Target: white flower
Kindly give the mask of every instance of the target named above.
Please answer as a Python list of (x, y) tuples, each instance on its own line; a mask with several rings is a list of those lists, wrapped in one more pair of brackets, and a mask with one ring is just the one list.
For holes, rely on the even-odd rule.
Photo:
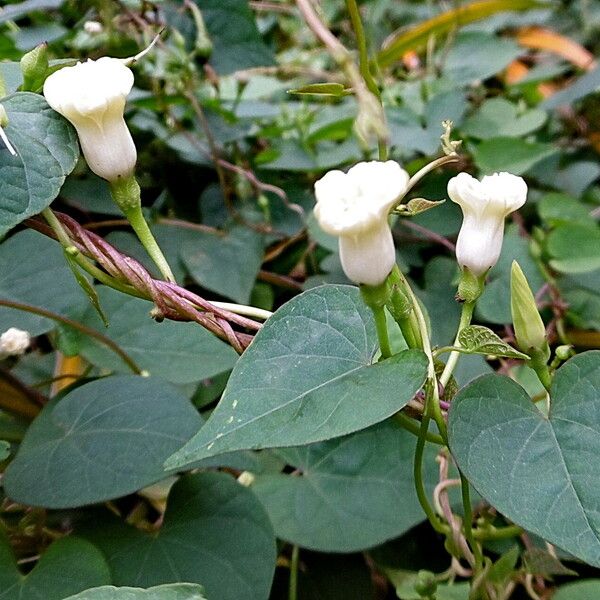
[(347, 277), (355, 283), (375, 286), (384, 282), (395, 263), (395, 249), (388, 221), (388, 212), (407, 190), (409, 175), (394, 161), (380, 162), (373, 161), (358, 163), (346, 173), (338, 170), (331, 171), (315, 183), (316, 206), (314, 212), (318, 223), (325, 232), (339, 237), (339, 249), (342, 266)]
[(133, 85), (134, 80), (133, 73), (121, 59), (103, 57), (97, 60), (89, 60), (71, 67), (62, 68), (49, 76), (44, 83), (44, 95), (49, 105), (71, 122), (77, 131), (84, 156), (91, 170), (101, 177), (111, 182), (127, 177), (133, 174), (137, 158), (136, 148), (123, 116), (126, 99)]
[(451, 200), (460, 205), (463, 212), (463, 221), (457, 240), (456, 253), (460, 268), (468, 268), (470, 272), (477, 276), (485, 274), (498, 260), (501, 251), (504, 229), (504, 222), (507, 215), (520, 208), (526, 202), (527, 186), (522, 178), (505, 172), (486, 176), (480, 181), (466, 173), (461, 173), (448, 182), (448, 193)]
[(26, 331), (15, 328), (10, 328), (0, 335), (0, 359), (16, 355), (22, 355), (29, 346), (31, 341), (30, 334)]

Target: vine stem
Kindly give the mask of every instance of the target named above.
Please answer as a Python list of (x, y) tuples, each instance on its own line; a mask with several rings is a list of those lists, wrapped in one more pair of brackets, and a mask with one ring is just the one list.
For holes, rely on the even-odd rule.
[(385, 311), (385, 307), (381, 306), (377, 307), (371, 306), (375, 321), (376, 330), (381, 352), (381, 358), (384, 359), (391, 357), (392, 353), (387, 326)]
[(95, 339), (107, 347), (120, 357), (131, 370), (138, 375), (142, 374), (142, 370), (129, 355), (112, 340), (98, 332), (98, 331), (72, 319), (44, 309), (27, 304), (3, 299), (0, 299), (0, 306), (11, 308), (39, 315), (61, 323), (79, 331)]
[[(465, 302), (462, 307), (460, 322), (454, 344), (455, 347), (460, 347), (459, 336), (462, 330), (470, 324), (472, 318), (475, 305), (475, 302)], [(460, 351), (453, 350), (450, 355), (440, 378), (440, 383), (445, 387), (450, 379), (458, 361), (460, 356)]]
[(475, 539), (472, 527), (473, 516), (471, 506), (469, 483), (465, 476), (460, 472), (461, 487), (462, 493), (462, 498), (464, 513), (464, 530), (466, 539), (473, 552), (475, 560), (474, 570), (475, 574), (479, 573), (483, 565), (483, 556), (481, 548)]
[(414, 467), (413, 472), (417, 496), (420, 504), (427, 517), (435, 531), (445, 535), (449, 533), (450, 529), (442, 523), (429, 502), (423, 479), (423, 465), (424, 451), (429, 425), (431, 419), (428, 414), (425, 414), (422, 419), (414, 457)]
[[(355, 34), (359, 53), (359, 71), (369, 91), (378, 99), (381, 105), (381, 92), (371, 72), (366, 38), (359, 9), (356, 0), (346, 0), (346, 4)], [(387, 145), (383, 139), (378, 139), (378, 145), (379, 161), (385, 161), (388, 157), (388, 150)]]
[(291, 558), (290, 569), (289, 587), (288, 596), (288, 600), (297, 600), (298, 578), (299, 556), (299, 545), (293, 545)]
[[(420, 432), (420, 425), (418, 422), (401, 412), (399, 412), (394, 415), (394, 418), (401, 427), (418, 437)], [(442, 446), (445, 445), (443, 438), (439, 435), (429, 431), (426, 431), (426, 441)]]

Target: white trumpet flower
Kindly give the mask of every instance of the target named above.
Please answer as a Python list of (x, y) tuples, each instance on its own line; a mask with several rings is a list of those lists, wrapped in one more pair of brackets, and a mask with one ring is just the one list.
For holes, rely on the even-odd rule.
[(45, 98), (50, 106), (72, 123), (77, 132), (84, 156), (91, 170), (99, 176), (111, 182), (130, 177), (133, 173), (137, 158), (136, 148), (123, 116), (125, 104), (134, 82), (134, 75), (124, 60), (107, 57), (103, 57), (97, 60), (91, 60), (58, 70), (46, 79), (43, 90)]
[(388, 212), (406, 192), (410, 176), (395, 161), (377, 162), (359, 162), (346, 173), (336, 170), (331, 171), (315, 183), (316, 206), (314, 212), (319, 225), (325, 232), (338, 237), (341, 262), (346, 276), (355, 283), (376, 286), (384, 282), (395, 264), (395, 248), (388, 220)]
[(467, 269), (478, 278), (483, 275), (497, 263), (501, 251), (504, 231), (504, 222), (507, 215), (520, 208), (526, 202), (527, 186), (522, 178), (505, 172), (483, 177), (481, 181), (464, 172), (448, 181), (448, 192), (450, 199), (461, 207), (463, 214), (463, 221), (456, 244), (456, 257), (461, 269)]

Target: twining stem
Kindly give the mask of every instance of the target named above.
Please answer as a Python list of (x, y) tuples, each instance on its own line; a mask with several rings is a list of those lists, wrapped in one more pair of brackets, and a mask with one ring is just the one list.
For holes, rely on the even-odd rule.
[[(367, 44), (359, 9), (356, 0), (346, 0), (346, 4), (355, 34), (359, 53), (359, 71), (369, 91), (381, 102), (381, 92), (371, 72), (370, 67)], [(378, 143), (379, 161), (385, 161), (388, 157), (388, 150), (387, 145), (384, 140), (379, 139)]]
[(289, 587), (288, 596), (288, 600), (297, 600), (298, 578), (299, 556), (299, 545), (293, 545), (292, 550), (290, 568)]
[(169, 265), (153, 235), (146, 221), (142, 211), (141, 206), (136, 206), (123, 211), (125, 215), (143, 246), (159, 269), (163, 277), (168, 281), (175, 282), (175, 278)]
[[(88, 259), (79, 253), (70, 253), (69, 255), (74, 262), (89, 274), (100, 282), (110, 287), (126, 294), (141, 298), (146, 298), (132, 286), (121, 282), (106, 273), (97, 267)], [(64, 250), (75, 248), (72, 241), (56, 216), (51, 209), (46, 208), (41, 213), (50, 226)]]
[[(425, 445), (429, 424), (431, 420), (428, 414), (424, 414), (422, 419), (414, 457), (414, 469), (413, 471), (416, 491), (419, 502), (428, 519), (435, 530), (439, 533), (446, 534), (450, 531), (448, 527), (442, 523), (430, 504), (425, 487), (423, 477), (423, 462)], [(426, 412), (430, 403), (426, 401)]]
[[(401, 427), (418, 437), (420, 433), (420, 425), (418, 422), (401, 412), (399, 412), (394, 415), (394, 418)], [(442, 446), (446, 444), (441, 436), (430, 431), (426, 431), (426, 441)]]
[[(454, 342), (454, 346), (460, 347), (459, 336), (461, 331), (470, 324), (473, 314), (475, 303), (473, 302), (465, 302), (462, 307), (461, 316), (457, 334)], [(452, 351), (440, 378), (440, 383), (445, 387), (450, 379), (458, 361), (460, 355), (460, 351)]]
[(441, 409), (434, 360), (426, 322), (418, 300), (403, 274), (399, 271), (400, 276), (402, 280), (404, 289), (408, 293), (413, 306), (419, 329), (422, 344), (422, 348), (428, 359), (428, 382), (431, 389), (431, 401), (427, 403), (430, 404), (431, 415), (435, 421), (441, 436), (447, 446), (447, 427)]
[(27, 304), (4, 299), (0, 299), (0, 306), (11, 308), (45, 317), (68, 326), (79, 331), (84, 334), (95, 339), (118, 355), (133, 372), (141, 375), (142, 371), (132, 358), (119, 346), (111, 339), (103, 335), (96, 330), (76, 321), (45, 309)]
[(380, 306), (379, 307), (371, 306), (375, 321), (376, 330), (381, 352), (381, 358), (384, 359), (389, 358), (392, 354), (391, 346), (388, 332), (385, 312), (385, 308)]
[(473, 518), (470, 495), (469, 483), (465, 476), (461, 472), (460, 474), (463, 506), (464, 512), (464, 527), (465, 537), (474, 554), (475, 560), (475, 573), (478, 573), (481, 569), (483, 565), (483, 555), (480, 546), (475, 540), (472, 525)]

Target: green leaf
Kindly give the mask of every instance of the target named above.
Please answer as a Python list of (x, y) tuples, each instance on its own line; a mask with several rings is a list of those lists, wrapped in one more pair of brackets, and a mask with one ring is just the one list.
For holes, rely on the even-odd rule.
[[(365, 430), (338, 439), (302, 447), (280, 450), (275, 453), (296, 470), (297, 474), (258, 474), (252, 488), (266, 508), (279, 538), (302, 547), (323, 552), (354, 552), (380, 544), (389, 539), (400, 535), (424, 519), (424, 515), (414, 491), (413, 462), (416, 438), (390, 420)], [(433, 490), (437, 478), (436, 449), (428, 444), (425, 472), (429, 491)]]
[(68, 598), (65, 600), (206, 600), (201, 586), (187, 583), (177, 583), (179, 584), (162, 585), (144, 590), (139, 588), (106, 586), (90, 589)]
[(33, 11), (54, 9), (59, 7), (63, 4), (64, 0), (25, 0), (19, 3), (4, 6), (0, 14), (0, 24), (10, 20), (17, 20)]
[(404, 216), (413, 216), (422, 213), (439, 206), (445, 202), (445, 200), (437, 201), (433, 201), (422, 198), (413, 198), (405, 205), (398, 206), (395, 212)]
[(247, 304), (259, 270), (262, 263), (264, 250), (262, 236), (248, 227), (238, 226), (231, 229), (227, 234), (222, 236), (200, 232), (192, 239), (184, 241), (181, 248), (181, 257), (192, 278), (203, 287), (240, 303)]
[(0, 461), (3, 461), (7, 459), (10, 455), (11, 450), (11, 446), (9, 442), (5, 440), (0, 440)]
[[(109, 327), (105, 328), (93, 308), (89, 308), (85, 319), (87, 324), (95, 328), (118, 344), (144, 370), (178, 384), (193, 383), (231, 369), (239, 357), (232, 348), (199, 325), (193, 322), (181, 323), (166, 320), (158, 324), (148, 315), (153, 306), (150, 302), (128, 296), (101, 285), (98, 289), (99, 299), (109, 322)], [(80, 354), (93, 364), (105, 369), (129, 373), (128, 368), (115, 353), (93, 338), (77, 332)]]
[(0, 600), (33, 600), (39, 598), (46, 600), (59, 600), (91, 587), (101, 586), (110, 583), (110, 575), (108, 566), (101, 552), (88, 541), (72, 537), (65, 537), (55, 542), (44, 552), (36, 565), (27, 575), (23, 575), (20, 571), (5, 534), (0, 530)]
[(518, 175), (522, 175), (543, 159), (548, 157), (558, 152), (556, 146), (547, 143), (529, 142), (519, 138), (503, 137), (496, 137), (482, 142), (472, 149), (473, 158), (479, 169), (486, 174), (505, 171)]
[(600, 330), (600, 269), (590, 273), (580, 274), (559, 278), (559, 287), (563, 298), (568, 304), (567, 314), (569, 321), (579, 328)]
[(111, 515), (96, 518), (92, 529), (85, 533), (104, 553), (107, 558), (115, 585), (149, 586), (179, 582), (201, 583), (208, 598), (223, 600), (267, 600), (275, 567), (276, 555), (275, 538), (267, 514), (252, 492), (224, 473), (201, 473), (183, 477), (171, 489), (163, 522), (159, 531), (148, 534), (118, 521)]
[(556, 227), (547, 237), (546, 248), (551, 257), (550, 265), (558, 271), (571, 274), (586, 273), (600, 268), (600, 228), (596, 225), (587, 226), (574, 223), (569, 223)]
[(538, 109), (529, 109), (520, 114), (517, 106), (503, 98), (492, 98), (484, 102), (481, 106), (464, 124), (461, 129), (462, 133), (480, 139), (488, 139), (496, 137), (520, 137), (539, 129), (545, 122), (547, 118), (545, 111)]
[(471, 325), (462, 329), (459, 335), (459, 341), (461, 346), (468, 352), (487, 355), (490, 354), (502, 357), (515, 358), (528, 360), (529, 356), (517, 350), (505, 342), (491, 330), (487, 327), (475, 325)]
[[(86, 300), (65, 260), (60, 244), (33, 230), (26, 230), (12, 236), (0, 245), (0, 298), (30, 305), (66, 316), (76, 317), (85, 310)], [(47, 318), (14, 309), (0, 307), (0, 330), (4, 331), (10, 327), (15, 327), (29, 331), (32, 336), (40, 335), (54, 328), (55, 322)]]
[(552, 227), (566, 223), (576, 223), (589, 226), (594, 224), (594, 220), (590, 213), (590, 208), (567, 194), (555, 192), (551, 192), (544, 195), (539, 201), (537, 207), (540, 217), (545, 222)]
[(20, 503), (51, 508), (64, 508), (94, 503), (131, 493), (165, 477), (163, 461), (193, 434), (201, 424), (201, 418), (186, 398), (175, 389), (159, 379), (124, 376), (101, 379), (78, 387), (59, 400), (50, 402), (31, 425), (15, 458), (5, 473), (4, 486), (8, 496)]
[(551, 388), (551, 405), (548, 417), (544, 416), (532, 402), (523, 388), (506, 377), (494, 375), (484, 376), (463, 389), (453, 400), (449, 417), (449, 439), (451, 451), (459, 467), (480, 494), (495, 508), (511, 520), (593, 566), (600, 566), (600, 514), (597, 510), (597, 501), (600, 494), (600, 481), (596, 467), (600, 443), (600, 351), (590, 351), (568, 360), (556, 373)]
[(26, 92), (20, 92), (5, 98), (0, 101), (6, 111), (8, 118), (8, 125), (4, 128), (7, 136), (14, 147), (18, 155), (13, 157), (5, 148), (0, 149), (0, 237), (25, 219), (42, 211), (55, 199), (66, 177), (75, 167), (79, 154), (76, 134), (71, 125), (57, 113), (51, 109), (42, 96)]
[(484, 19), (499, 12), (508, 11), (520, 11), (543, 7), (546, 5), (535, 0), (491, 0), (487, 1), (475, 1), (455, 9), (444, 12), (407, 30), (396, 33), (392, 36), (377, 56), (377, 62), (382, 67), (387, 66), (400, 59), (409, 50), (417, 51), (425, 48), (432, 36), (443, 35), (452, 31), (458, 26)]
[(574, 582), (561, 586), (553, 596), (553, 600), (597, 600), (600, 595), (600, 579), (590, 579), (590, 580)]
[(254, 14), (246, 2), (239, 2), (239, 0), (196, 0), (201, 10), (213, 47), (210, 63), (219, 75), (224, 75), (247, 68), (272, 65), (275, 61), (272, 51), (265, 45), (256, 26)]
[(352, 93), (342, 83), (333, 83), (329, 82), (327, 83), (316, 83), (307, 85), (294, 89), (288, 91), (289, 94), (302, 95), (312, 95), (330, 97), (340, 97)]
[[(237, 362), (221, 400), (204, 427), (191, 441), (168, 461), (169, 468), (179, 467), (199, 459), (233, 450), (291, 446), (326, 440), (362, 429), (385, 419), (404, 407), (423, 384), (426, 374), (426, 359), (420, 351), (406, 351), (384, 361), (372, 364), (377, 345), (372, 316), (361, 300), (357, 288), (346, 286), (323, 286), (303, 293), (285, 304), (265, 324), (248, 349)], [(368, 400), (363, 391), (369, 388)]]
[(522, 50), (514, 40), (504, 38), (485, 32), (465, 32), (459, 34), (450, 47), (448, 51), (442, 49), (441, 56), (443, 63), (443, 72), (445, 76), (457, 84), (464, 85), (484, 80), (496, 74), (502, 70), (522, 53)]
[(536, 575), (540, 575), (546, 578), (558, 575), (567, 576), (576, 576), (578, 573), (564, 566), (558, 558), (542, 548), (537, 548), (533, 547), (526, 550), (523, 554), (522, 559), (524, 568), (527, 573)]

